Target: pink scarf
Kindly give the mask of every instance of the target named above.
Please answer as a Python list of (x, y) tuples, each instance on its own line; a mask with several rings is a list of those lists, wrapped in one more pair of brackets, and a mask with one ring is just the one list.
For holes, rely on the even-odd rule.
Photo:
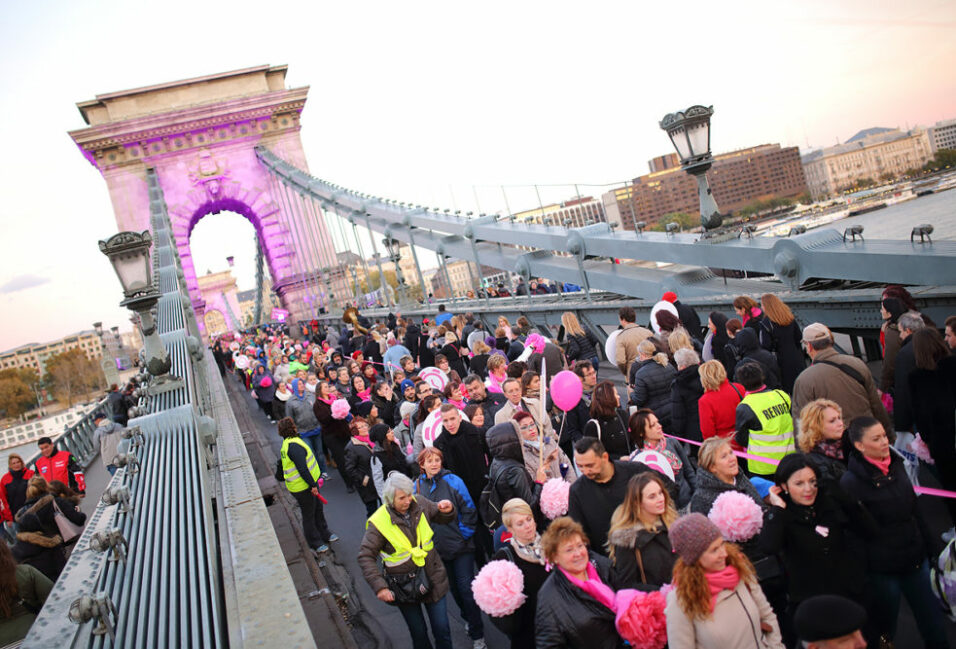
[(489, 373), (488, 379), (486, 381), (486, 386), (488, 391), (494, 393), (503, 393), (501, 383), (507, 375), (501, 379), (497, 378), (493, 373)]
[(371, 387), (359, 392), (355, 395), (363, 402), (370, 401), (370, 397)]
[(327, 405), (331, 405), (335, 399), (334, 398), (330, 396), (329, 398), (321, 398), (317, 397), (317, 400), (327, 404)]
[(465, 404), (463, 400), (458, 400), (448, 399), (448, 403), (456, 406), (458, 409), (463, 411), (465, 407)]
[(736, 568), (731, 565), (729, 565), (722, 570), (717, 572), (705, 572), (705, 577), (708, 583), (711, 595), (710, 609), (713, 613), (716, 603), (718, 594), (724, 590), (728, 590), (733, 591), (741, 579)]
[(870, 463), (878, 468), (884, 476), (888, 475), (891, 462), (892, 456), (887, 457), (885, 460), (880, 460), (874, 459), (864, 455), (864, 459)]
[(365, 444), (370, 447), (374, 446), (370, 439), (368, 435), (362, 436), (352, 435), (352, 439)]
[(598, 575), (594, 566), (589, 562), (587, 566), (587, 580), (583, 581), (576, 578), (559, 566), (560, 570), (569, 581), (612, 611), (616, 613), (615, 596), (614, 591), (608, 586), (603, 583)]
[(643, 450), (651, 450), (656, 451), (664, 455), (674, 472), (675, 476), (679, 473), (682, 467), (682, 462), (678, 456), (672, 450), (668, 449), (666, 439), (662, 438), (656, 442), (645, 440)]

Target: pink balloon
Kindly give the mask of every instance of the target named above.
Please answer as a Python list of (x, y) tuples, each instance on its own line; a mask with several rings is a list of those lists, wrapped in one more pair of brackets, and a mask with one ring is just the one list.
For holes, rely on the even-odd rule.
[(566, 412), (577, 406), (581, 399), (583, 394), (583, 386), (579, 377), (573, 372), (568, 370), (564, 370), (555, 375), (552, 379), (550, 385), (550, 394), (555, 405), (561, 410)]

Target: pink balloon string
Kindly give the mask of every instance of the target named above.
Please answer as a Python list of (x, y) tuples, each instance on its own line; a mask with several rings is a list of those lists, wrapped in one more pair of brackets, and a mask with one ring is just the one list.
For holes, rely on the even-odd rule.
[[(914, 491), (919, 494), (948, 498), (956, 498), (956, 492), (945, 490), (914, 485)], [(736, 456), (775, 465), (779, 465), (779, 460), (775, 459), (734, 450), (733, 452)], [(702, 442), (688, 439), (669, 434), (665, 434), (665, 436), (676, 440), (698, 446), (702, 446)]]

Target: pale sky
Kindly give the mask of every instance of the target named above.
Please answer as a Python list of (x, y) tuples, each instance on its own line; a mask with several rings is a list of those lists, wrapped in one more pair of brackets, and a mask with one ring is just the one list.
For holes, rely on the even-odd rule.
[[(263, 64), (289, 64), (288, 85), (312, 87), (302, 121), (305, 148), (312, 174), (359, 191), (437, 207), (470, 210), (492, 212), (503, 208), (502, 184), (513, 212), (537, 204), (533, 184), (563, 186), (542, 189), (543, 201), (568, 199), (579, 182), (581, 194), (601, 194), (601, 186), (647, 173), (647, 159), (671, 151), (658, 122), (665, 114), (698, 103), (713, 104), (712, 145), (715, 153), (770, 142), (804, 147), (830, 145), (870, 126), (904, 127), (956, 118), (956, 4), (950, 0), (875, 1), (667, 2), (290, 2), (273, 5), (256, 2), (37, 1), (5, 4), (0, 12), (0, 128), (7, 153), (0, 161), (2, 245), (0, 350), (89, 328), (95, 320), (129, 329), (119, 283), (95, 243), (117, 231), (104, 181), (67, 136), (67, 131), (85, 126), (74, 104), (103, 93)], [(224, 269), (226, 255), (235, 255), (240, 288), (253, 287), (253, 229), (226, 214), (200, 222), (193, 240), (197, 271)]]

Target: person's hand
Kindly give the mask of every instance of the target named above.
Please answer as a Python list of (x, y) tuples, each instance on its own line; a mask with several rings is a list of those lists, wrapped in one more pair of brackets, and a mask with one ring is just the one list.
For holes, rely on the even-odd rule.
[(770, 488), (770, 489), (766, 499), (770, 505), (784, 509), (786, 508), (786, 503), (780, 495), (782, 492), (782, 487), (775, 485)]
[(363, 487), (367, 486), (367, 485), (369, 481), (369, 476), (367, 475), (363, 477), (362, 484)]
[(536, 472), (535, 481), (539, 483), (543, 483), (548, 480), (548, 476), (545, 467), (543, 466), (539, 466)]
[(447, 500), (442, 500), (437, 503), (437, 506), (440, 512), (445, 513), (449, 513), (453, 511), (453, 506), (451, 502)]
[(383, 588), (376, 593), (376, 597), (380, 600), (384, 602), (389, 603), (394, 602), (395, 598), (393, 592), (386, 588)]
[(311, 488), (311, 492), (315, 497), (319, 496), (319, 491), (318, 487), (313, 487)]

